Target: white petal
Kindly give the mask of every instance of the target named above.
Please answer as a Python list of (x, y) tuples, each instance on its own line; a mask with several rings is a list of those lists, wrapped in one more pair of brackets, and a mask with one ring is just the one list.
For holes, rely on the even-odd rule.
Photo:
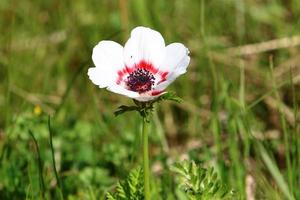
[(111, 85), (114, 84), (117, 78), (117, 71), (123, 68), (124, 68), (123, 57), (123, 47), (119, 44), (115, 42), (111, 41), (101, 41), (94, 47), (92, 57), (94, 63), (96, 67), (94, 68), (89, 68), (88, 73), (89, 78), (91, 79), (94, 84), (99, 85), (100, 89)]
[(139, 93), (128, 90), (121, 86), (116, 84), (108, 87), (107, 86), (107, 90), (108, 90), (112, 92), (126, 96), (130, 98), (132, 98), (142, 102), (144, 102), (152, 100), (158, 97), (164, 93), (157, 94), (159, 95), (153, 96), (151, 95), (152, 91), (147, 92), (149, 93), (139, 94)]
[(136, 64), (143, 60), (150, 63), (154, 65), (154, 67), (158, 68), (161, 66), (165, 56), (165, 43), (163, 38), (160, 33), (149, 28), (141, 27), (137, 27), (131, 31), (131, 36), (125, 45), (124, 50), (124, 60), (126, 64), (129, 67), (133, 67), (135, 63)]
[(190, 61), (190, 57), (188, 55), (189, 51), (188, 50), (183, 44), (179, 43), (172, 43), (166, 47), (166, 55), (163, 66), (159, 68), (159, 71), (165, 72), (169, 72), (168, 73), (166, 80), (159, 84), (154, 88), (157, 90), (163, 90), (176, 79), (180, 75), (185, 73)]
[(100, 88), (107, 87), (109, 80), (107, 80), (107, 76), (106, 74), (108, 73), (103, 73), (99, 68), (93, 67), (88, 69), (88, 74), (89, 78), (94, 84), (99, 86)]
[(160, 95), (156, 96), (147, 96), (149, 95), (145, 96), (141, 95), (141, 96), (134, 98), (135, 99), (138, 101), (145, 102), (150, 101), (158, 97)]
[[(145, 93), (139, 95), (141, 96), (134, 98), (135, 99), (139, 101), (146, 102), (146, 101), (150, 101), (164, 94), (166, 92), (152, 90)], [(153, 93), (157, 92), (156, 93), (156, 94)]]
[(107, 86), (107, 90), (108, 90), (112, 92), (126, 96), (132, 98), (136, 98), (140, 96), (140, 94), (139, 93), (128, 90), (123, 87), (119, 85), (113, 84), (115, 85), (112, 85), (108, 87)]

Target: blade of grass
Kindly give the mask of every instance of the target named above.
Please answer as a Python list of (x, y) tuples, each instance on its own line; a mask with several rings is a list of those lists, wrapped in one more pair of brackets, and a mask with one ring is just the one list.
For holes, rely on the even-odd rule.
[(134, 0), (130, 1), (133, 8), (133, 11), (137, 16), (141, 24), (143, 24), (145, 26), (152, 26), (152, 21), (149, 19), (151, 19), (150, 14), (147, 3), (149, 1), (141, 0)]
[(32, 131), (30, 130), (29, 129), (29, 133), (33, 140), (35, 145), (36, 151), (37, 160), (39, 172), (39, 176), (40, 190), (42, 195), (42, 199), (45, 199), (45, 184), (43, 176), (43, 165), (42, 160), (40, 155), (40, 151), (38, 143)]
[[(236, 13), (236, 27), (239, 44), (241, 45), (242, 42), (244, 37), (245, 31), (245, 4), (244, 0), (237, 0), (235, 1)], [(245, 109), (245, 63), (243, 59), (240, 59), (239, 61), (240, 77), (240, 81), (239, 98), (242, 109)]]
[(300, 165), (300, 142), (299, 127), (299, 123), (297, 122), (298, 118), (298, 107), (296, 97), (295, 87), (293, 81), (293, 75), (291, 67), (290, 70), (290, 74), (289, 72), (290, 77), (290, 81), (292, 97), (293, 104), (294, 118), (295, 119), (294, 124), (294, 128), (292, 131), (292, 137), (291, 142), (292, 140), (294, 144), (292, 145), (295, 147), (294, 154), (291, 155), (292, 160), (291, 166), (292, 164), (293, 169), (292, 169), (296, 174), (293, 176), (294, 178), (293, 182), (291, 186), (293, 191), (294, 188), (293, 187), (299, 184), (297, 181), (300, 181), (300, 174), (298, 165), (299, 167)]
[(231, 158), (232, 161), (233, 171), (235, 178), (235, 184), (238, 188), (242, 195), (245, 194), (245, 188), (243, 179), (244, 181), (245, 179), (244, 174), (244, 166), (242, 162), (241, 163), (241, 158), (243, 155), (243, 153), (239, 150), (238, 130), (237, 124), (238, 120), (234, 118), (230, 120), (228, 124), (229, 134), (229, 138), (231, 142), (231, 145), (229, 145), (229, 154)]
[(258, 142), (257, 143), (257, 144), (259, 148), (260, 154), (263, 160), (270, 172), (273, 177), (278, 185), (280, 190), (281, 190), (286, 197), (287, 199), (291, 200), (295, 200), (295, 199), (291, 193), (290, 194), (289, 188), (282, 175), (278, 168), (274, 162), (268, 154), (263, 145)]
[(6, 76), (7, 74), (6, 83), (6, 88), (5, 94), (6, 92), (5, 105), (5, 127), (7, 128), (9, 124), (11, 111), (10, 107), (11, 101), (11, 91), (10, 91), (12, 75), (12, 56), (11, 45), (13, 38), (14, 29), (15, 23), (15, 19), (16, 17), (14, 13), (12, 12), (11, 12), (7, 19), (9, 21), (8, 25), (7, 30), (4, 35), (6, 43), (4, 47), (7, 55), (7, 63), (4, 63), (4, 64), (6, 68)]
[(56, 181), (59, 189), (59, 193), (62, 200), (63, 198), (64, 200), (63, 195), (61, 181), (58, 175), (57, 169), (56, 167), (55, 156), (53, 144), (53, 136), (51, 126), (51, 120), (49, 115), (48, 118), (48, 123), (49, 139), (51, 151), (52, 161), (53, 170), (55, 174)]
[(253, 133), (253, 131), (249, 122), (249, 119), (247, 115), (244, 115), (244, 125), (247, 131), (249, 136), (253, 142), (254, 143), (253, 145), (257, 147), (259, 155), (262, 159), (266, 166), (269, 171), (277, 184), (282, 193), (290, 200), (295, 200), (295, 199), (292, 195), (289, 190), (289, 188), (277, 165), (276, 164), (269, 155), (261, 142), (256, 139)]
[(289, 140), (288, 130), (285, 118), (282, 110), (280, 106), (280, 103), (281, 99), (278, 90), (274, 89), (278, 87), (276, 87), (276, 82), (274, 76), (273, 69), (274, 67), (273, 62), (273, 58), (271, 55), (269, 59), (270, 63), (270, 68), (271, 74), (272, 86), (274, 90), (274, 93), (276, 98), (278, 111), (279, 111), (281, 124), (283, 133), (285, 150), (285, 156), (287, 168), (288, 180), (289, 187), (292, 187), (293, 173), (291, 166)]
[(211, 58), (210, 52), (210, 48), (207, 44), (206, 40), (205, 25), (205, 1), (201, 0), (200, 9), (201, 13), (200, 14), (200, 30), (202, 39), (203, 47), (203, 51), (206, 55), (208, 59), (209, 66), (211, 78), (212, 90), (212, 95), (211, 97), (212, 101), (211, 105), (212, 115), (210, 124), (210, 128), (213, 133), (214, 140), (216, 144), (217, 148), (217, 156), (218, 170), (223, 180), (224, 176), (224, 161), (222, 151), (223, 148), (222, 145), (220, 129), (220, 122), (218, 117), (219, 107), (219, 95), (218, 95), (221, 84), (217, 72), (216, 67)]
[(205, 37), (205, 5), (204, 0), (201, 0), (200, 9), (200, 32), (203, 38)]
[(161, 142), (161, 147), (162, 145), (163, 150), (165, 153), (169, 153), (169, 147), (167, 139), (164, 131), (162, 125), (158, 116), (157, 110), (155, 108), (155, 111), (153, 113), (153, 119), (156, 129), (155, 133), (156, 132)]

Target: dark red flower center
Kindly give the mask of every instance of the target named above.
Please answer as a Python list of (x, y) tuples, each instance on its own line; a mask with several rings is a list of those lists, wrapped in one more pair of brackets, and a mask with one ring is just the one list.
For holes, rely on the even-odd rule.
[(149, 71), (147, 69), (143, 69), (139, 68), (129, 74), (126, 81), (127, 86), (129, 90), (140, 93), (143, 93), (151, 90), (153, 85), (154, 85), (155, 78), (153, 74)]

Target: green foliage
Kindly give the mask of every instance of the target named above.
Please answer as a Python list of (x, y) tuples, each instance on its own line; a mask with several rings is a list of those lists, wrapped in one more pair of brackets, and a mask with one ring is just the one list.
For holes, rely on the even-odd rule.
[(178, 175), (178, 180), (179, 186), (188, 196), (190, 200), (212, 200), (210, 199), (218, 200), (222, 200), (237, 199), (233, 190), (230, 189), (218, 179), (218, 175), (217, 174), (212, 167), (208, 169), (203, 168), (199, 165), (198, 165), (193, 161), (189, 161), (185, 160), (185, 161), (176, 163), (172, 166), (172, 170)]
[(172, 101), (179, 103), (180, 103), (184, 100), (175, 94), (177, 93), (171, 92), (167, 92), (163, 94), (153, 101), (156, 103), (167, 100)]
[(107, 200), (140, 200), (144, 199), (144, 195), (143, 193), (144, 189), (143, 176), (143, 172), (142, 168), (138, 168), (136, 169), (131, 171), (129, 175), (126, 180), (122, 181), (121, 181), (117, 184), (116, 191), (114, 194), (110, 193), (107, 194)]
[(147, 102), (141, 102), (134, 100), (134, 102), (136, 106), (127, 106), (123, 105), (119, 106), (117, 110), (114, 112), (115, 116), (121, 115), (121, 114), (132, 111), (136, 111), (143, 117), (149, 116), (147, 115), (152, 112), (154, 108), (154, 105), (157, 103), (168, 100), (171, 101), (178, 102), (176, 103), (181, 103), (182, 101), (183, 100), (179, 97), (173, 92), (166, 92), (154, 100)]

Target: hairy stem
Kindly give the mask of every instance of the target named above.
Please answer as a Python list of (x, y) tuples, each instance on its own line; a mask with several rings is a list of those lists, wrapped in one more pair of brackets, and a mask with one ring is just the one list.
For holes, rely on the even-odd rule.
[(142, 130), (143, 144), (143, 161), (144, 179), (144, 192), (145, 200), (150, 200), (150, 189), (149, 166), (149, 160), (148, 143), (148, 133), (149, 123), (146, 118), (147, 117), (143, 117), (143, 126)]

